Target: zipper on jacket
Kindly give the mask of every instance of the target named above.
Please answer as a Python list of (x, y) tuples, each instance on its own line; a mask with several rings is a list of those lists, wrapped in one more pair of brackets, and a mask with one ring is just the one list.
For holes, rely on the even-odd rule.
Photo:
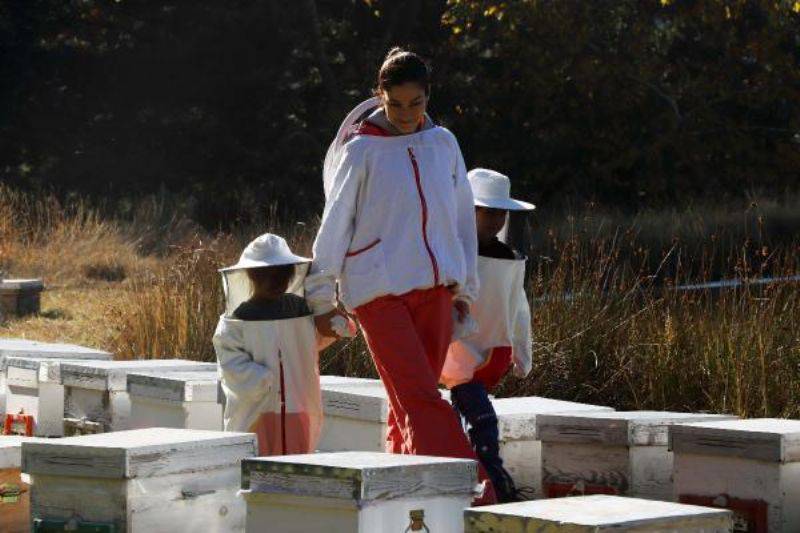
[(408, 146), (408, 153), (412, 164), (417, 188), (420, 199), (422, 215), (422, 234), (424, 243), (431, 262), (434, 278), (434, 285), (439, 286), (439, 271), (437, 262), (428, 240), (427, 231), (428, 213), (427, 204), (422, 187), (418, 163), (411, 146)]
[(286, 455), (287, 451), (286, 424), (286, 405), (285, 384), (284, 369), (282, 359), (282, 355), (279, 349), (278, 354), (279, 369), (280, 391), (281, 415), (281, 433), (282, 455)]

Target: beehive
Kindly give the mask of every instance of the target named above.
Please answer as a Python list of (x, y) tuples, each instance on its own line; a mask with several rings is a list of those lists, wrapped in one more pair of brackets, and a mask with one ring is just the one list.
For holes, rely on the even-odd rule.
[(22, 316), (39, 313), (40, 308), (40, 295), (44, 288), (42, 279), (3, 279), (0, 283), (0, 316)]
[(537, 418), (537, 432), (542, 443), (543, 494), (549, 498), (577, 494), (602, 494), (623, 495), (667, 501), (672, 500), (672, 454), (667, 448), (668, 438), (667, 428), (674, 423), (685, 422), (735, 419), (731, 416), (653, 411), (627, 411), (544, 415)]
[(335, 380), (329, 379), (321, 380), (321, 394), (324, 417), (324, 421), (318, 447), (319, 451), (362, 451), (379, 452), (384, 451), (387, 426), (388, 403), (386, 391), (380, 380), (365, 380), (357, 378), (339, 378)]
[(713, 508), (607, 495), (592, 495), (523, 502), (467, 509), (465, 513), (465, 533), (534, 532), (559, 533), (645, 532), (678, 533), (730, 533), (732, 525), (730, 512)]
[(505, 398), (492, 400), (497, 415), (500, 438), (500, 453), (505, 467), (511, 475), (518, 489), (522, 489), (525, 497), (542, 497), (541, 488), (541, 445), (536, 432), (536, 421), (538, 416), (546, 414), (576, 412), (612, 412), (613, 408), (530, 396), (526, 397)]
[(0, 436), (0, 530), (4, 533), (27, 533), (29, 529), (29, 509), (30, 485), (26, 476), (22, 475), (20, 470), (21, 462), (21, 445), (24, 439), (31, 442), (37, 439), (17, 436)]
[(733, 509), (737, 531), (797, 533), (800, 529), (800, 421), (779, 419), (751, 419), (675, 425), (670, 428), (670, 446), (674, 454), (674, 491), (678, 501)]
[(128, 374), (127, 379), (127, 387), (131, 402), (130, 428), (167, 427), (188, 429), (223, 430), (223, 409), (224, 397), (220, 388), (220, 379), (217, 370), (210, 371)]
[(242, 486), (247, 505), (247, 532), (279, 531), (283, 533), (322, 533), (339, 532), (380, 533), (429, 530), (438, 533), (461, 533), (463, 529), (462, 510), (470, 504), (477, 480), (476, 463), (470, 460), (365, 452), (343, 452), (250, 459), (242, 463)]
[(131, 409), (130, 399), (127, 389), (127, 377), (129, 373), (153, 372), (166, 373), (170, 372), (207, 371), (217, 369), (214, 363), (200, 363), (192, 361), (175, 359), (154, 359), (148, 360), (80, 362), (62, 363), (61, 368), (61, 376), (65, 391), (65, 431), (67, 435), (85, 432), (117, 431), (128, 429)]
[(32, 417), (31, 425), (34, 435), (44, 437), (61, 437), (64, 433), (64, 388), (61, 382), (60, 364), (69, 360), (49, 359), (37, 359), (10, 357), (6, 359), (7, 393), (7, 409), (9, 413), (17, 414), (22, 413)]
[(31, 476), (31, 519), (42, 528), (73, 528), (95, 526), (91, 531), (121, 533), (171, 533), (179, 531), (234, 532), (244, 530), (245, 504), (238, 496), (241, 460), (256, 455), (255, 435), (249, 434), (163, 428), (152, 428), (50, 440), (46, 442), (23, 443), (22, 470)]
[(107, 352), (77, 345), (54, 343), (46, 343), (22, 339), (0, 339), (0, 414), (6, 414), (6, 358), (11, 357), (19, 357), (45, 359), (96, 360), (110, 360), (112, 355)]

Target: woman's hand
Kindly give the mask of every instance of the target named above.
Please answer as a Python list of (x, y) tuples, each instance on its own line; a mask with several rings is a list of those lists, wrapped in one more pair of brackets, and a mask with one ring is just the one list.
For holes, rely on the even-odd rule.
[(470, 306), (466, 301), (458, 299), (460, 300), (454, 300), (453, 305), (456, 311), (458, 323), (463, 323), (470, 313)]

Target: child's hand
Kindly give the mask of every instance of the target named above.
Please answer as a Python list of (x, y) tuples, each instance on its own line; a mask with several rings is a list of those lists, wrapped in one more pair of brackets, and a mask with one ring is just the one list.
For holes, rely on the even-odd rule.
[(315, 327), (317, 331), (321, 336), (329, 338), (338, 339), (339, 335), (333, 330), (332, 319), (337, 316), (342, 316), (346, 318), (346, 315), (337, 309), (335, 309), (325, 314), (314, 317)]
[(466, 301), (462, 300), (454, 300), (453, 304), (456, 311), (456, 317), (459, 323), (463, 323), (470, 314), (470, 306)]

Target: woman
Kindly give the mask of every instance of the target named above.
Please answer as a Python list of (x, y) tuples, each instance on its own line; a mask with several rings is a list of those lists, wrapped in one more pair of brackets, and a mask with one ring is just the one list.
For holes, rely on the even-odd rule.
[[(314, 259), (306, 285), (306, 297), (315, 313), (321, 334), (331, 336), (330, 323), (337, 312), (336, 283), (339, 299), (358, 319), (374, 362), (387, 391), (390, 407), (387, 452), (469, 458), (476, 457), (450, 405), (441, 397), (437, 385), (453, 333), (454, 322), (467, 323), (470, 304), (477, 295), (477, 244), (473, 199), (460, 149), (453, 133), (433, 123), (425, 111), (431, 93), (428, 66), (416, 54), (396, 48), (389, 52), (378, 74), (376, 97), (361, 104), (346, 118), (326, 157), (324, 173), (326, 204), (320, 228), (314, 244)], [(494, 503), (494, 492), (488, 480), (481, 503)], [(487, 480), (483, 469), (479, 467), (481, 480)]]

